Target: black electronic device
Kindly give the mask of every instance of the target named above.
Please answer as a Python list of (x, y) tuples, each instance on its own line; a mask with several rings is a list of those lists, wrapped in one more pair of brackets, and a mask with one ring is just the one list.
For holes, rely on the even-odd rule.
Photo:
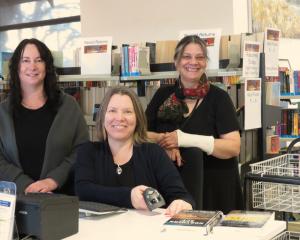
[(143, 192), (143, 196), (146, 204), (149, 210), (151, 211), (157, 208), (161, 207), (165, 205), (165, 201), (161, 194), (155, 189), (150, 187), (149, 187)]
[(20, 235), (28, 235), (45, 240), (53, 240), (65, 238), (78, 232), (79, 211), (78, 213), (79, 205), (78, 197), (59, 194), (43, 193), (28, 193), (28, 194), (17, 195), (16, 211), (15, 209), (17, 229)]

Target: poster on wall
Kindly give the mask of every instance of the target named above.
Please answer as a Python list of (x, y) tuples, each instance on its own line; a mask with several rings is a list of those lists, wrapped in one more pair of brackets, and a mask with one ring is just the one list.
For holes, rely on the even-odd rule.
[(179, 39), (181, 39), (186, 36), (189, 35), (197, 35), (206, 42), (208, 52), (208, 56), (209, 60), (208, 62), (207, 69), (219, 69), (219, 53), (220, 45), (221, 33), (221, 29), (201, 29), (197, 30), (186, 30), (180, 31), (179, 35)]
[(280, 30), (276, 29), (266, 28), (265, 33), (264, 49), (265, 55), (265, 75), (268, 76), (278, 76), (278, 66), (279, 50)]
[(88, 74), (98, 74), (111, 75), (111, 59), (112, 41), (112, 37), (92, 37), (88, 38), (82, 38), (81, 53), (81, 75)]
[(261, 126), (261, 78), (247, 78), (246, 77), (244, 87), (245, 85), (245, 124), (244, 129), (246, 130), (260, 128)]
[(260, 55), (260, 46), (259, 42), (246, 41), (244, 42), (243, 51), (243, 67), (242, 76), (245, 77), (252, 77), (256, 78), (259, 77), (259, 73)]
[(271, 27), (276, 29), (280, 29), (281, 33), (281, 37), (286, 38), (291, 38), (300, 39), (300, 1), (296, 0), (248, 0), (251, 5), (251, 16), (252, 32), (264, 32), (265, 28)]

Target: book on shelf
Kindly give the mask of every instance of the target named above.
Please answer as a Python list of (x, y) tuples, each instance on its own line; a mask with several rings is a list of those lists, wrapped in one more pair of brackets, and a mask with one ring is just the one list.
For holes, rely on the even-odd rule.
[(177, 40), (166, 40), (164, 41), (157, 41), (156, 44), (156, 56), (155, 54), (156, 59), (155, 62), (158, 63), (173, 63), (174, 61), (173, 59), (175, 51), (176, 46), (178, 42)]
[(294, 87), (294, 91), (295, 95), (300, 95), (300, 71), (296, 70), (294, 71), (293, 72)]
[(292, 78), (290, 78), (290, 70), (286, 67), (279, 67), (279, 72), (280, 90), (280, 94), (283, 95), (289, 95), (294, 92), (294, 88)]
[(227, 68), (238, 68), (240, 64), (240, 57), (241, 59), (240, 51), (241, 47), (240, 43), (241, 39), (240, 40), (240, 35), (231, 35), (229, 36), (228, 47), (228, 52), (229, 66), (228, 64)]
[(149, 75), (151, 73), (150, 70), (150, 47), (146, 46), (139, 46), (138, 49), (138, 57), (137, 62), (138, 70), (141, 76), (142, 75)]
[(267, 105), (280, 106), (280, 82), (265, 82), (265, 86), (266, 100), (265, 100)]
[(92, 37), (88, 38), (82, 38), (81, 55), (81, 75), (88, 74), (101, 74), (106, 75), (104, 74), (111, 75), (111, 64), (112, 58), (111, 60), (112, 48), (112, 37)]
[(223, 217), (223, 219), (219, 222), (217, 226), (219, 227), (223, 227), (244, 228), (262, 228), (266, 226), (268, 222), (271, 222), (275, 220), (275, 216), (274, 212), (264, 211), (251, 211), (237, 210), (233, 210)]
[(95, 122), (97, 117), (97, 115), (100, 109), (101, 104), (100, 103), (96, 103), (95, 105), (94, 103), (93, 116), (92, 120)]
[(279, 135), (268, 135), (270, 136), (266, 136), (266, 152), (269, 154), (278, 154), (280, 150), (280, 142)]
[(147, 42), (145, 43), (148, 48), (149, 46), (150, 52), (150, 64), (153, 64), (157, 62), (155, 62), (156, 60), (156, 43), (151, 42)]
[(121, 54), (115, 50), (113, 50), (112, 55), (112, 70), (111, 74), (114, 76), (118, 76), (120, 75), (121, 61)]
[(166, 231), (197, 231), (203, 234), (209, 234), (212, 230), (213, 228), (219, 221), (222, 218), (223, 214), (221, 211), (212, 211), (192, 210), (183, 210), (173, 216), (167, 221), (165, 222), (163, 226)]
[(292, 136), (297, 137), (299, 134), (299, 110), (297, 109), (283, 109), (281, 112), (281, 125), (280, 130), (281, 136)]
[(141, 44), (135, 44), (131, 45), (123, 44), (122, 48), (121, 65), (122, 72), (122, 76), (132, 76), (149, 75), (150, 73), (150, 48)]

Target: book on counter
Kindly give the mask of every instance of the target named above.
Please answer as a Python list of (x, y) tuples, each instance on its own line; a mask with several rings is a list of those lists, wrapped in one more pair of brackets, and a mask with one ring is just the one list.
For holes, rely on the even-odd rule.
[(269, 221), (274, 221), (275, 219), (274, 212), (262, 211), (249, 211), (235, 210), (230, 212), (226, 215), (223, 218), (219, 223), (218, 226), (228, 227), (249, 228), (261, 228), (265, 226)]
[(183, 210), (171, 217), (168, 221), (164, 223), (164, 227), (166, 231), (172, 230), (193, 231), (198, 231), (204, 234), (208, 234), (212, 231), (213, 227), (214, 226), (219, 222), (223, 215), (224, 214), (220, 211), (211, 211), (191, 210)]
[(214, 236), (225, 236), (226, 233), (232, 237), (223, 239), (244, 239), (240, 236), (246, 236), (246, 238), (251, 239), (267, 240), (272, 239), (277, 234), (281, 232), (286, 229), (286, 221), (276, 221), (274, 213), (266, 211), (232, 211), (223, 217), (223, 218), (213, 229)]
[(220, 233), (220, 232), (229, 230), (234, 232), (238, 232), (249, 233), (253, 234), (253, 228), (260, 228), (263, 233), (266, 228), (272, 225), (275, 221), (275, 216), (274, 212), (262, 211), (248, 211), (236, 210), (232, 211), (225, 215), (220, 211), (187, 210), (183, 210), (173, 216), (167, 221), (164, 223), (163, 228), (166, 232), (171, 231), (180, 231), (191, 232), (196, 231), (203, 235), (205, 235), (216, 232)]

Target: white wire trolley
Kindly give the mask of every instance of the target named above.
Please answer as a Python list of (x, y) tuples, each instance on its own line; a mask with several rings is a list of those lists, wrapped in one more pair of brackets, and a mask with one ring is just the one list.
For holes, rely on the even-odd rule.
[(271, 210), (296, 213), (300, 213), (300, 154), (286, 154), (256, 163), (250, 165), (251, 169), (251, 173), (248, 173), (248, 177), (252, 182), (252, 202), (253, 208)]
[[(286, 213), (300, 213), (300, 154), (286, 154), (253, 164), (250, 164), (251, 172), (247, 174), (247, 179), (251, 180), (252, 194), (251, 192), (252, 207), (255, 209), (261, 209), (279, 211)], [(285, 231), (271, 240), (300, 240), (300, 233)]]
[(271, 239), (274, 240), (300, 240), (300, 233), (298, 232), (284, 232), (280, 234), (273, 238)]

